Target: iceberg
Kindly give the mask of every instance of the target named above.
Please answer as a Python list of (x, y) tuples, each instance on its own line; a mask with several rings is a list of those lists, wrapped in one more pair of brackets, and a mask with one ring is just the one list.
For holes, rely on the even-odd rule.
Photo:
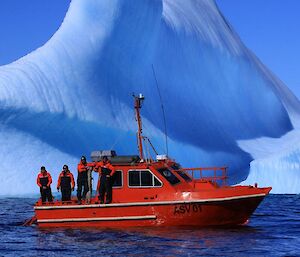
[[(213, 0), (73, 0), (60, 28), (46, 44), (24, 57), (10, 64), (0, 67), (0, 181), (2, 186), (1, 195), (23, 195), (38, 192), (35, 182), (40, 166), (45, 166), (51, 172), (55, 183), (62, 166), (66, 163), (75, 174), (77, 162), (82, 154), (89, 156), (90, 152), (96, 149), (115, 149), (119, 154), (137, 153), (132, 93), (143, 93), (147, 98), (143, 108), (144, 132), (150, 137), (160, 153), (165, 153), (164, 125), (159, 94), (161, 94), (166, 116), (167, 131), (169, 139), (168, 154), (185, 166), (229, 166), (230, 184), (243, 182), (271, 185), (277, 193), (300, 193), (299, 147), (294, 143), (299, 137), (300, 117), (300, 102), (283, 83), (257, 59), (253, 53), (245, 47), (232, 27), (226, 20)], [(153, 67), (159, 88), (158, 92), (153, 71)], [(288, 184), (281, 183), (284, 176)]]

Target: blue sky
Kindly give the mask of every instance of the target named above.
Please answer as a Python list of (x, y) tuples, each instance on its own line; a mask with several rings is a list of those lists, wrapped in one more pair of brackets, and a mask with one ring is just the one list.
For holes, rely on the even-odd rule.
[(265, 65), (274, 73), (300, 98), (300, 0), (216, 0), (219, 8), (238, 34), (247, 47), (252, 50)]
[(69, 6), (70, 0), (0, 0), (0, 65), (7, 64), (23, 56), (46, 43), (59, 27), (63, 20)]
[[(245, 45), (255, 53), (263, 63), (267, 65), (280, 79), (284, 81), (293, 92), (300, 98), (300, 18), (300, 0), (216, 0), (221, 11), (240, 36)], [(38, 47), (42, 46), (55, 32), (59, 27), (69, 6), (70, 0), (0, 0), (0, 65), (6, 64), (19, 58), (25, 55)]]

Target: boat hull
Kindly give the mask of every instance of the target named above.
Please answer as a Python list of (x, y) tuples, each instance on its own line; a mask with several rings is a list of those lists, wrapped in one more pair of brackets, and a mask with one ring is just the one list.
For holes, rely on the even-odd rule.
[(102, 204), (78, 205), (72, 203), (55, 205), (39, 206), (35, 207), (37, 222), (40, 227), (121, 227), (162, 226), (216, 226), (237, 225), (246, 223), (249, 218), (266, 195), (263, 194), (256, 194), (258, 195), (221, 198), (217, 199), (206, 199), (187, 201), (170, 201), (148, 202), (124, 203)]

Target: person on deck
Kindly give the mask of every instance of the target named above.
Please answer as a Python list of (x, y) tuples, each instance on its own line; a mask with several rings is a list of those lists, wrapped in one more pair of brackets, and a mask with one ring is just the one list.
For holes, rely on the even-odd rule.
[(68, 168), (68, 166), (64, 164), (63, 169), (59, 176), (57, 185), (57, 189), (58, 191), (61, 190), (62, 197), (62, 201), (70, 201), (71, 199), (71, 191), (74, 191), (75, 184), (73, 175)]
[(111, 177), (114, 175), (115, 171), (114, 167), (111, 164), (107, 157), (108, 156), (104, 156), (101, 161), (96, 163), (95, 170), (98, 171), (100, 178), (99, 196), (100, 204), (104, 203), (104, 198), (106, 194), (106, 199), (105, 203), (107, 204), (111, 203), (112, 199), (112, 181)]
[(42, 165), (41, 170), (37, 177), (37, 184), (40, 188), (41, 197), (42, 199), (42, 203), (45, 203), (47, 199), (49, 201), (47, 202), (52, 202), (53, 200), (51, 189), (50, 184), (51, 186), (52, 180), (52, 178), (49, 172), (47, 172), (45, 167), (43, 166)]
[[(80, 163), (78, 164), (78, 168), (77, 187), (77, 194), (78, 204), (81, 204), (81, 199), (85, 199), (86, 197), (87, 192), (89, 191), (88, 184), (88, 175), (87, 173), (89, 169), (94, 167), (96, 165), (93, 163), (87, 163), (86, 158), (87, 157), (83, 156), (82, 155)], [(83, 194), (82, 191), (82, 186), (83, 188)]]

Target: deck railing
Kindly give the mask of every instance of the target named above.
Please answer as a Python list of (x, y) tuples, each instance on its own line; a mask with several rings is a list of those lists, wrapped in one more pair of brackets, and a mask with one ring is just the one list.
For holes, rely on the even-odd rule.
[(211, 181), (220, 185), (227, 185), (227, 167), (202, 167), (198, 168), (183, 168), (179, 170), (183, 171), (188, 174), (193, 180), (197, 182), (197, 181), (201, 182), (202, 181)]

